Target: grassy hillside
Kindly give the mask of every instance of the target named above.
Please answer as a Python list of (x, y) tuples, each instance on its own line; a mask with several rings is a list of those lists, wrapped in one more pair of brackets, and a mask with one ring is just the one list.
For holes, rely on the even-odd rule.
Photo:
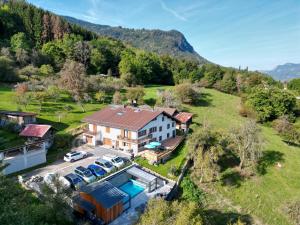
[[(40, 123), (50, 124), (60, 131), (65, 131), (73, 128), (81, 124), (81, 119), (85, 116), (90, 114), (102, 108), (104, 105), (93, 103), (88, 103), (84, 105), (86, 112), (82, 112), (81, 108), (71, 99), (66, 96), (62, 96), (57, 102), (49, 101), (44, 103), (40, 112), (39, 109), (39, 105), (34, 103), (29, 105), (24, 111), (33, 112), (38, 113), (38, 119)], [(17, 110), (18, 106), (15, 101), (14, 102), (15, 97), (14, 93), (10, 87), (1, 85), (0, 88), (0, 110)], [(71, 110), (67, 112), (60, 122), (57, 115), (57, 112), (63, 110), (65, 106), (69, 106)]]
[[(233, 202), (233, 204), (243, 209), (243, 213), (247, 214), (254, 215), (261, 221), (266, 224), (279, 225), (291, 224), (283, 210), (287, 203), (295, 201), (300, 199), (300, 148), (290, 146), (283, 142), (280, 137), (276, 134), (272, 128), (266, 127), (262, 127), (262, 133), (265, 141), (264, 150), (265, 153), (261, 167), (267, 170), (265, 174), (246, 181), (241, 181), (237, 180), (235, 186), (225, 186), (220, 183), (214, 184), (211, 186), (224, 196)], [(195, 107), (185, 106), (185, 109), (195, 114), (193, 120), (195, 124), (200, 124), (204, 121), (208, 121), (213, 126), (217, 129), (224, 130), (230, 130), (232, 127), (242, 123), (246, 119), (238, 115), (238, 106), (240, 101), (239, 97), (233, 96), (209, 89), (202, 90), (202, 100), (200, 106)], [(146, 97), (149, 99), (155, 99), (155, 94), (158, 87), (148, 87)], [(278, 161), (282, 162), (282, 168), (278, 168), (274, 163)]]
[[(243, 214), (248, 214), (253, 215), (265, 224), (280, 225), (291, 224), (283, 210), (288, 202), (293, 202), (300, 199), (300, 148), (290, 146), (283, 142), (273, 129), (263, 126), (262, 133), (265, 141), (264, 150), (264, 155), (261, 167), (266, 170), (264, 174), (245, 181), (237, 179), (235, 184), (231, 186), (222, 185), (222, 183), (215, 183), (211, 187), (219, 193), (229, 199), (233, 204), (242, 209)], [(214, 128), (226, 131), (246, 120), (238, 114), (239, 97), (233, 96), (209, 89), (202, 90), (202, 99), (200, 105), (192, 107), (185, 105), (185, 110), (194, 113), (194, 129), (204, 121), (208, 121)], [(82, 113), (79, 106), (67, 98), (62, 98), (57, 102), (48, 102), (43, 105), (43, 109), (39, 114), (40, 121), (52, 124), (60, 130), (65, 131), (80, 124), (80, 120), (86, 115), (100, 109), (103, 105), (90, 103), (85, 105), (86, 112)], [(16, 110), (17, 106), (14, 100), (14, 95), (9, 87), (0, 86), (0, 109), (12, 110)], [(173, 164), (179, 166), (184, 161), (184, 157), (186, 153), (186, 148), (183, 148), (178, 151), (178, 155), (169, 162), (160, 167), (154, 167), (152, 168), (166, 176), (169, 167)], [(155, 104), (157, 88), (173, 88), (169, 86), (147, 86), (146, 91), (145, 102), (149, 104)], [(58, 123), (58, 119), (55, 112), (65, 105), (70, 105), (73, 109), (62, 119), (63, 123)], [(28, 110), (38, 112), (38, 105), (29, 105)], [(281, 161), (282, 167), (280, 168), (275, 165), (277, 161)], [(221, 209), (228, 206), (222, 206)]]

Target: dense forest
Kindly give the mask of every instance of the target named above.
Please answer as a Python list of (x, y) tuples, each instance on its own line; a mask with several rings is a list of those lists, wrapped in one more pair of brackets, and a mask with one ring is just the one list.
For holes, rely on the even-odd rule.
[(167, 54), (173, 57), (195, 61), (196, 61), (202, 64), (209, 63), (206, 59), (200, 56), (187, 41), (183, 34), (176, 30), (164, 31), (156, 29), (152, 30), (144, 29), (132, 29), (120, 27), (112, 27), (107, 25), (103, 25), (95, 24), (84, 21), (70, 17), (65, 16), (66, 20), (73, 24), (76, 24), (89, 30), (101, 35), (114, 38), (120, 40), (133, 46), (144, 50), (156, 53), (163, 55)]

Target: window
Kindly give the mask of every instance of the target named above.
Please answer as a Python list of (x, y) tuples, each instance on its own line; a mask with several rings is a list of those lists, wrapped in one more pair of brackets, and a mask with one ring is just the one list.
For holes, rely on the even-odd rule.
[(153, 127), (149, 129), (149, 132), (150, 134), (156, 132), (157, 131), (157, 127)]
[(168, 132), (167, 134), (167, 138), (169, 138), (170, 134)]
[(170, 124), (167, 124), (167, 129), (170, 129)]
[(175, 122), (172, 122), (172, 127), (175, 127)]
[(159, 129), (160, 133), (162, 130), (162, 126), (160, 126)]
[(124, 137), (128, 138), (129, 134), (129, 131), (128, 130), (124, 130)]
[(138, 132), (138, 137), (145, 136), (146, 134), (146, 130), (143, 130)]
[(159, 136), (159, 141), (162, 141), (162, 136)]
[(162, 118), (162, 121), (164, 121), (164, 115)]
[(123, 146), (127, 146), (127, 143), (125, 142), (123, 142)]
[(110, 133), (110, 127), (106, 127), (106, 133)]
[(139, 148), (145, 146), (146, 144), (146, 142), (145, 142), (138, 144), (138, 146)]
[(175, 135), (176, 137), (176, 132), (177, 131), (173, 130), (173, 135), (172, 133), (174, 139)]

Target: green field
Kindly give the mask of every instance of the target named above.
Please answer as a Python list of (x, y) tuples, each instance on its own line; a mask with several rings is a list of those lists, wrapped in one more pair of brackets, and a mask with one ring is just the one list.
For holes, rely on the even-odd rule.
[[(258, 176), (246, 181), (240, 181), (238, 185), (234, 186), (224, 186), (220, 183), (212, 185), (216, 190), (235, 204), (238, 208), (242, 208), (242, 213), (253, 215), (265, 224), (278, 225), (282, 225), (291, 224), (283, 210), (287, 203), (300, 200), (300, 148), (287, 145), (274, 131), (272, 128), (262, 126), (262, 133), (264, 140), (264, 148), (265, 154), (263, 166), (266, 171), (264, 175)], [(185, 106), (185, 110), (194, 113), (193, 121), (195, 126), (201, 124), (205, 121), (212, 125), (215, 129), (227, 131), (246, 120), (238, 114), (238, 109), (240, 98), (209, 89), (204, 89), (202, 92), (202, 99), (199, 106)], [(147, 88), (148, 98), (155, 98), (156, 87)], [(278, 168), (274, 163), (280, 161), (282, 168)]]
[[(224, 186), (220, 183), (215, 183), (212, 187), (232, 202), (236, 206), (242, 209), (242, 214), (249, 214), (266, 224), (279, 225), (291, 224), (283, 210), (287, 203), (300, 200), (300, 148), (287, 145), (270, 127), (262, 126), (262, 134), (265, 142), (264, 147), (265, 156), (263, 163), (265, 174), (257, 176), (249, 180), (244, 181), (240, 181), (234, 186)], [(194, 113), (193, 122), (194, 120), (193, 130), (205, 121), (209, 123), (216, 129), (223, 131), (228, 131), (233, 127), (242, 123), (246, 120), (238, 115), (238, 109), (240, 98), (213, 90), (207, 89), (203, 89), (201, 100), (198, 106), (184, 106), (185, 110)], [(43, 104), (43, 109), (39, 114), (40, 121), (52, 124), (60, 130), (65, 131), (78, 125), (83, 117), (103, 107), (101, 104), (85, 104), (86, 112), (82, 113), (79, 106), (67, 98), (62, 98), (57, 103), (51, 102)], [(148, 165), (146, 161), (138, 159), (138, 162), (167, 177), (169, 169), (173, 164), (179, 168), (185, 160), (186, 151), (186, 147), (179, 148), (171, 160), (164, 164), (157, 167)], [(14, 95), (10, 88), (0, 86), (0, 109), (5, 110), (16, 110), (17, 106), (14, 100)], [(145, 102), (149, 104), (155, 104), (157, 89), (163, 87), (155, 86), (148, 86), (146, 90)], [(65, 105), (72, 105), (72, 110), (62, 119), (62, 123), (59, 123), (55, 112)], [(37, 112), (39, 106), (35, 105), (30, 105), (27, 110)], [(281, 169), (274, 164), (279, 161), (282, 165)]]
[(187, 155), (187, 150), (186, 145), (182, 144), (181, 145), (177, 147), (177, 148), (173, 153), (169, 160), (163, 164), (157, 165), (159, 166), (151, 165), (150, 165), (146, 159), (138, 158), (134, 161), (136, 162), (142, 166), (150, 169), (162, 175), (171, 179), (175, 179), (177, 177), (169, 174), (171, 166), (172, 167), (177, 167), (175, 168), (179, 171), (180, 169), (183, 165), (185, 161), (186, 153)]
[[(81, 121), (83, 117), (92, 113), (102, 108), (103, 104), (92, 103), (88, 103), (84, 104), (84, 109), (85, 107), (86, 112), (82, 112), (81, 108), (71, 99), (65, 95), (61, 95), (63, 96), (56, 102), (50, 101), (43, 103), (41, 112), (39, 109), (39, 105), (33, 102), (32, 104), (28, 105), (27, 109), (22, 109), (23, 111), (34, 112), (38, 113), (38, 119), (40, 123), (51, 124), (55, 128), (60, 131), (66, 131), (80, 125)], [(6, 86), (0, 86), (0, 110), (18, 110), (18, 106), (15, 101), (15, 97), (14, 93), (10, 87)], [(68, 106), (72, 109), (68, 112), (66, 112), (64, 118), (63, 116), (60, 123), (56, 112), (63, 110), (64, 106)]]

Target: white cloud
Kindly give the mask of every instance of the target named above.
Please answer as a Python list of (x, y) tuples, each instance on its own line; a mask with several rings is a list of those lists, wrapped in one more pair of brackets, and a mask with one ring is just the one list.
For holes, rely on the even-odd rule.
[(187, 18), (182, 15), (179, 14), (176, 10), (172, 9), (165, 4), (164, 1), (161, 0), (160, 2), (162, 9), (169, 13), (170, 13), (178, 19), (183, 21), (187, 21)]

